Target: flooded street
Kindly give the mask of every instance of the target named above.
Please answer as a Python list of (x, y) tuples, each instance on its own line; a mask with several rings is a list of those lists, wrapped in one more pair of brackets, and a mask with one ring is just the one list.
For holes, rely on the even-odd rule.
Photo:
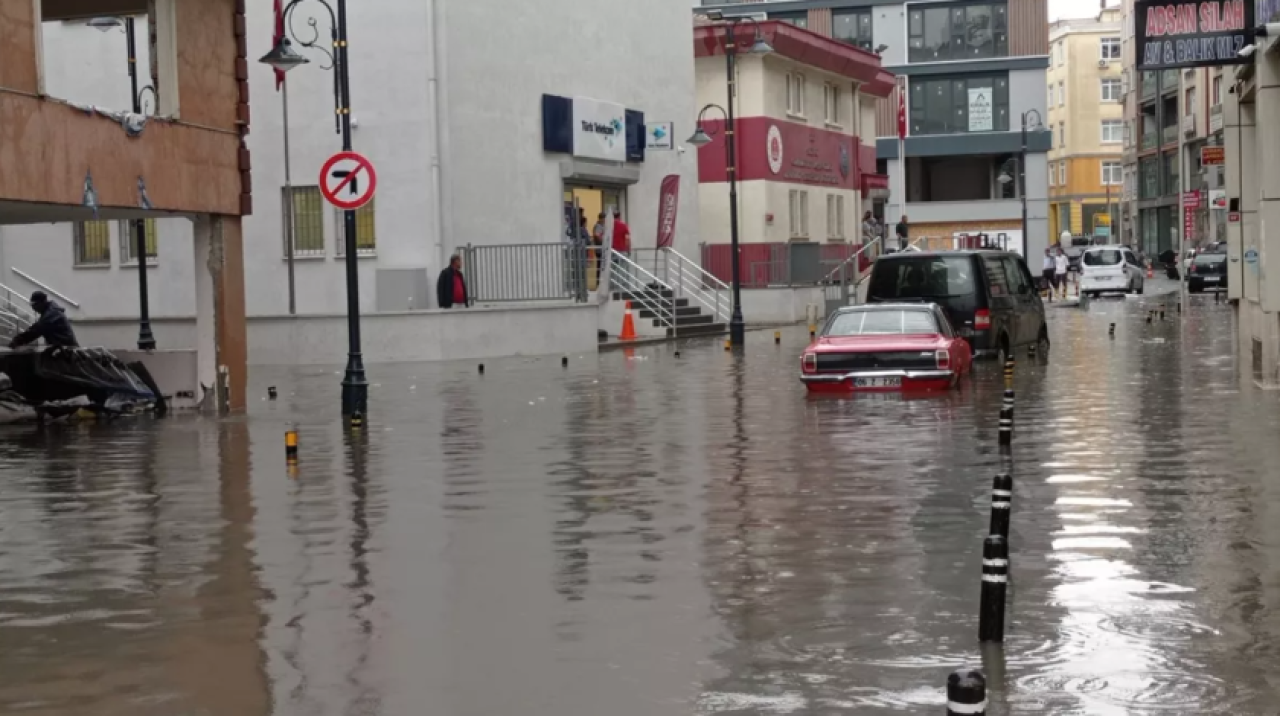
[[(221, 422), (191, 418), (55, 428), (9, 427), (0, 438), (0, 712), (30, 715), (200, 715), (679, 716), (690, 714), (942, 714), (945, 676), (962, 665), (986, 670), (993, 714), (1275, 714), (1278, 708), (1280, 565), (1280, 393), (1262, 392), (1237, 376), (1232, 308), (1199, 295), (1182, 329), (1170, 303), (1167, 321), (1146, 325), (1145, 312), (1164, 298), (1148, 297), (1049, 310), (1054, 347), (1048, 365), (1019, 364), (1010, 616), (1004, 650), (978, 648), (978, 594), (1003, 384), (992, 364), (954, 395), (930, 398), (808, 399), (796, 376), (806, 332), (789, 328), (777, 347), (767, 332), (749, 333), (746, 354), (735, 358), (714, 341), (584, 356), (489, 361), (482, 376), (474, 363), (370, 366), (372, 419), (360, 438), (339, 429), (337, 369), (256, 370), (249, 416)], [(299, 424), (302, 460), (296, 476), (285, 468), (283, 434), (290, 423)], [(279, 401), (259, 400), (278, 385)]]

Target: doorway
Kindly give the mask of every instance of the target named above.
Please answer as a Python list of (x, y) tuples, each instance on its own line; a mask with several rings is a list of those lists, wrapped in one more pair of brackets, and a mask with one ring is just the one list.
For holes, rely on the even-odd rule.
[[(572, 237), (573, 228), (578, 225), (577, 216), (585, 217), (588, 231), (594, 235), (598, 217), (603, 213), (607, 215), (616, 209), (620, 212), (624, 222), (627, 218), (625, 187), (571, 183), (565, 183), (563, 191), (563, 212), (566, 238)], [(597, 250), (588, 251), (587, 288), (590, 292), (597, 290), (600, 277), (602, 254)], [(605, 236), (601, 241), (602, 246), (610, 245), (610, 221), (605, 220)], [(576, 207), (578, 215), (574, 216)]]

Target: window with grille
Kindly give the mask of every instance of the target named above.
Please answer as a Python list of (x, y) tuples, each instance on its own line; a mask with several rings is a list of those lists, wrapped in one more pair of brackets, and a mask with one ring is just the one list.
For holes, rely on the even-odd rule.
[[(138, 222), (134, 220), (128, 220), (119, 222), (120, 250), (120, 265), (136, 265), (137, 226)], [(157, 223), (155, 219), (145, 219), (147, 264), (156, 264), (158, 256), (158, 239)]]
[[(324, 203), (318, 186), (295, 186), (288, 189), (282, 188), (282, 209), (281, 216), (287, 221), (290, 189), (292, 194), (294, 223), (294, 257), (322, 257), (326, 255), (323, 222), (323, 209)], [(282, 231), (282, 255), (288, 257), (288, 226), (283, 226)], [(341, 211), (338, 220), (341, 226)]]
[(76, 266), (110, 266), (111, 262), (110, 249), (110, 223), (102, 220), (78, 222), (73, 225), (74, 248), (74, 262)]
[[(368, 203), (355, 211), (356, 227), (356, 239), (357, 255), (372, 255), (376, 253), (375, 200), (371, 199)], [(336, 235), (338, 238), (336, 255), (340, 257), (345, 256), (345, 225), (344, 210), (335, 210)]]

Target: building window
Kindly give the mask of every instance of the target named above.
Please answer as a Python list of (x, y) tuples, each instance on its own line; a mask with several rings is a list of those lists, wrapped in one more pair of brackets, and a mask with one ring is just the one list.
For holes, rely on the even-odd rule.
[(1065, 122), (1059, 122), (1059, 148), (1065, 148), (1066, 144)]
[(1051, 187), (1056, 186), (1056, 170), (1053, 164), (1050, 164), (1048, 174), (1048, 185)]
[[(375, 203), (376, 199), (371, 199), (368, 203), (356, 210), (356, 246), (358, 255), (373, 255), (376, 251)], [(337, 256), (341, 257), (345, 256), (345, 219), (343, 210), (335, 210), (337, 245)]]
[[(294, 257), (325, 257), (325, 245), (323, 225), (323, 201), (318, 186), (295, 186), (290, 188), (293, 194), (294, 238)], [(287, 227), (282, 228), (282, 255), (288, 256), (287, 237)], [(288, 191), (282, 188), (283, 205), (287, 207)], [(287, 221), (287, 210), (282, 210), (281, 214)]]
[(872, 14), (868, 8), (862, 10), (844, 10), (834, 11), (832, 15), (832, 37), (843, 42), (869, 51), (873, 51)]
[(1060, 161), (1058, 166), (1059, 178), (1058, 184), (1061, 186), (1067, 186), (1067, 161), (1065, 160)]
[(789, 195), (789, 221), (791, 238), (808, 238), (809, 234), (808, 219), (808, 192), (801, 190), (790, 190)]
[(1058, 43), (1053, 46), (1053, 52), (1056, 61), (1055, 65), (1059, 67), (1063, 66), (1064, 61), (1063, 56), (1063, 46), (1061, 42)]
[(1003, 57), (1008, 56), (1007, 22), (1007, 3), (944, 3), (911, 6), (908, 12), (908, 61), (912, 63), (965, 60), (978, 58)]
[(1221, 104), (1221, 77), (1213, 77), (1211, 88), (1211, 105), (1217, 105)]
[(911, 134), (918, 135), (1000, 131), (1009, 131), (1008, 78), (1006, 74), (981, 76), (912, 78), (910, 86), (910, 106)]
[(1106, 37), (1100, 39), (1100, 59), (1109, 61), (1121, 59), (1121, 39), (1117, 37)]
[(94, 221), (77, 222), (73, 226), (74, 250), (74, 266), (110, 266), (111, 261), (110, 252), (110, 230), (108, 221), (98, 220)]
[(1159, 160), (1155, 157), (1140, 158), (1139, 165), (1139, 199), (1150, 199), (1159, 197)]
[(845, 239), (845, 228), (844, 195), (829, 194), (827, 197), (827, 231), (829, 239)]
[(780, 21), (804, 29), (808, 29), (808, 14), (806, 10), (802, 12), (790, 12), (768, 13), (768, 19)]
[(840, 114), (839, 110), (840, 102), (840, 90), (839, 86), (831, 83), (824, 83), (824, 121), (830, 125), (839, 125), (840, 121)]
[(1191, 116), (1195, 115), (1195, 109), (1197, 96), (1195, 87), (1186, 88), (1184, 99), (1184, 107), (1183, 111), (1184, 115)]
[[(137, 220), (120, 221), (119, 227), (120, 245), (121, 243), (120, 260), (120, 265), (137, 265), (135, 249), (137, 241), (136, 236)], [(145, 226), (146, 234), (145, 241), (148, 264), (156, 264), (158, 255), (158, 238), (157, 223), (155, 219), (145, 219)]]
[(1122, 93), (1121, 80), (1113, 78), (1105, 78), (1101, 80), (1100, 94), (1102, 102), (1116, 102), (1120, 101)]
[(1101, 180), (1103, 185), (1108, 186), (1118, 186), (1123, 184), (1123, 179), (1122, 166), (1120, 162), (1110, 161), (1105, 161), (1101, 163)]
[(1067, 99), (1065, 89), (1065, 82), (1061, 80), (1058, 84), (1058, 95), (1059, 107), (1064, 107)]
[(1047, 126), (1049, 133), (1050, 147), (1054, 147), (1054, 129), (1051, 123)]
[(1054, 85), (1050, 83), (1047, 89), (1047, 99), (1048, 97), (1047, 107), (1054, 107)]
[(1123, 143), (1123, 120), (1113, 119), (1109, 119), (1101, 121), (1101, 128), (1100, 139), (1102, 143)]
[(787, 113), (796, 116), (804, 116), (805, 106), (804, 107), (805, 91), (805, 79), (803, 75), (798, 73), (787, 73)]

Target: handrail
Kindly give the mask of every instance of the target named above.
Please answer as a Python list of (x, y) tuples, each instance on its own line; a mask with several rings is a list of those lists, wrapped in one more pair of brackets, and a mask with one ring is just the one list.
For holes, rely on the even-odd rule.
[(81, 309), (81, 304), (78, 302), (35, 278), (29, 274), (16, 267), (11, 267), (11, 271), (15, 274), (60, 299), (68, 305), (77, 309)]
[(842, 276), (844, 270), (849, 263), (854, 262), (860, 266), (859, 260), (863, 253), (869, 249), (876, 246), (882, 246), (884, 241), (883, 237), (877, 237), (870, 242), (865, 244), (843, 261), (838, 264), (832, 271), (828, 273), (823, 282), (829, 283), (837, 279), (838, 272)]
[[(627, 300), (640, 304), (641, 308), (651, 311), (665, 327), (674, 329), (676, 325), (675, 319), (674, 300), (675, 293), (671, 287), (624, 254), (608, 249), (609, 269), (608, 267), (609, 291), (614, 291), (615, 287), (630, 294), (632, 298)], [(663, 306), (661, 291), (672, 292), (671, 306)], [(649, 278), (650, 283), (645, 283), (638, 275)]]
[[(659, 261), (661, 260), (663, 283), (669, 286), (675, 295), (682, 298), (689, 298), (705, 307), (717, 321), (728, 321), (731, 314), (730, 285), (706, 270), (702, 266), (670, 247), (663, 247), (651, 249), (638, 249), (636, 253), (645, 252), (653, 252), (654, 273), (659, 272)], [(709, 299), (707, 293), (712, 294)]]

